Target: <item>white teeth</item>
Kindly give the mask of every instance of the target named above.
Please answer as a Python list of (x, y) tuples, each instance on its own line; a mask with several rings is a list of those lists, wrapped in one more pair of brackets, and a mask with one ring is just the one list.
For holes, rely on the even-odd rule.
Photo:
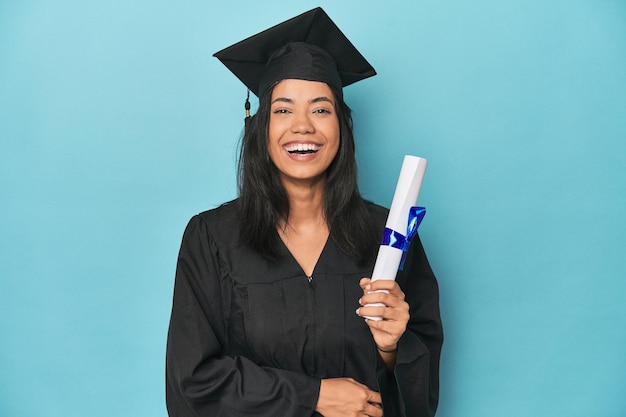
[(295, 144), (291, 144), (286, 146), (285, 149), (289, 152), (299, 152), (312, 151), (314, 152), (319, 150), (320, 146), (316, 144), (304, 143), (299, 143)]

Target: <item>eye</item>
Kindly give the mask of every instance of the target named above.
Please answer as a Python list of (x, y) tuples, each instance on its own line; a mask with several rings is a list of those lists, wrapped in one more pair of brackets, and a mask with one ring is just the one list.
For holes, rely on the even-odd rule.
[(278, 108), (273, 111), (274, 114), (285, 114), (289, 113), (289, 110), (284, 108)]
[(325, 108), (321, 108), (314, 110), (313, 113), (320, 114), (332, 114), (332, 113), (329, 109)]

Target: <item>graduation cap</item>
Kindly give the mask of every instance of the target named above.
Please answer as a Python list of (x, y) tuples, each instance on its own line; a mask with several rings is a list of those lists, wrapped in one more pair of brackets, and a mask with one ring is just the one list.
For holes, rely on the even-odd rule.
[(323, 10), (318, 7), (252, 36), (214, 54), (217, 58), (241, 80), (257, 97), (261, 97), (268, 89), (283, 79), (297, 79), (326, 82), (341, 95), (343, 87), (376, 74), (375, 70), (364, 58)]

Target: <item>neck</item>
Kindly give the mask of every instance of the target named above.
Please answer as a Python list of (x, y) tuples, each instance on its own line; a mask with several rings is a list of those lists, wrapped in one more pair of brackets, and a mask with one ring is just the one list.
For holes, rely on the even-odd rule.
[(305, 183), (290, 181), (283, 181), (284, 186), (289, 200), (289, 217), (286, 223), (291, 227), (296, 227), (308, 224), (325, 224), (323, 205), (325, 179), (321, 179), (316, 181), (310, 181)]

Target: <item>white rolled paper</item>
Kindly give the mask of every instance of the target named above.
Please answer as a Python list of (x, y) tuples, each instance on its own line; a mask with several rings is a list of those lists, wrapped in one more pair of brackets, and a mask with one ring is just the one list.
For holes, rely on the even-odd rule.
[[(427, 160), (416, 156), (405, 155), (385, 227), (406, 236), (410, 209), (415, 206), (418, 198), (427, 165)], [(371, 279), (372, 281), (381, 280), (395, 280), (398, 269), (400, 265), (403, 254), (403, 250), (386, 245), (381, 245), (376, 260)], [(367, 317), (368, 319), (377, 320), (381, 320), (381, 317)], [(383, 304), (370, 304), (370, 306), (379, 305)]]

